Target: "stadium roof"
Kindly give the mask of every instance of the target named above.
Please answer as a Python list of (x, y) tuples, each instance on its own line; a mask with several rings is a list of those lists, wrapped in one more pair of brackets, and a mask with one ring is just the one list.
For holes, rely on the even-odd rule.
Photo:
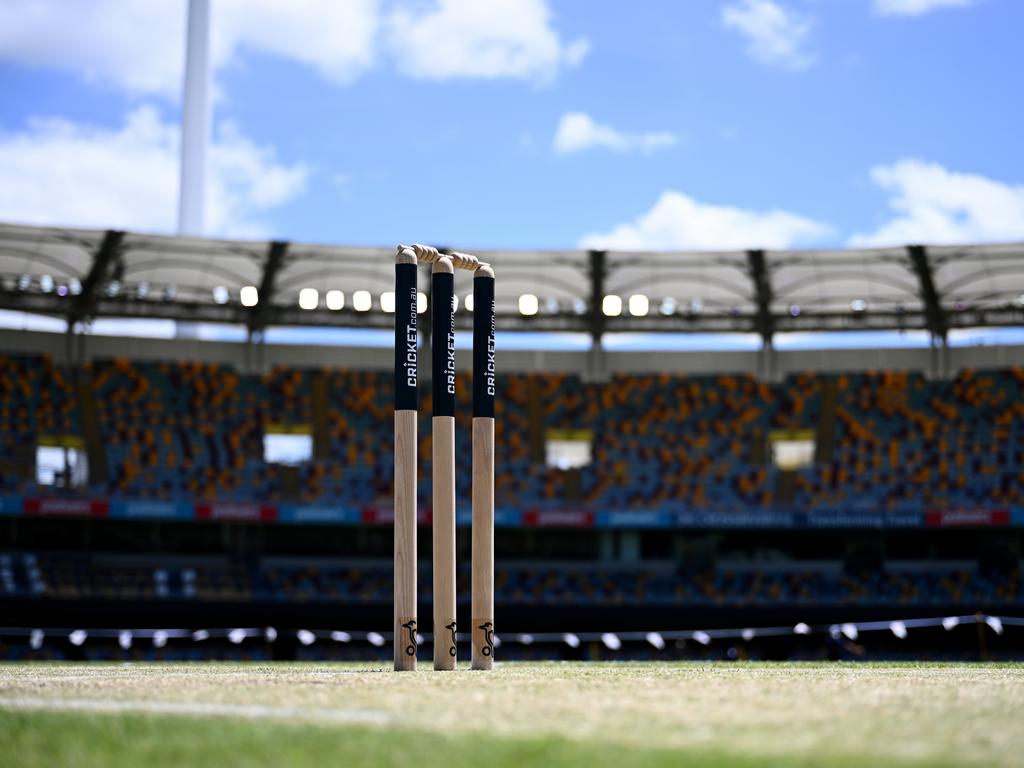
[[(617, 331), (754, 332), (768, 338), (781, 331), (925, 329), (942, 338), (953, 327), (1024, 325), (1024, 243), (956, 246), (912, 246), (877, 249), (648, 253), (580, 251), (474, 251), (496, 269), (499, 324), (504, 329), (600, 333)], [(256, 332), (270, 325), (392, 327), (380, 299), (393, 289), (393, 247), (328, 246), (286, 242), (204, 239), (115, 231), (0, 225), (0, 307), (66, 318), (73, 324), (99, 317), (139, 317), (243, 324)], [(299, 293), (303, 289), (318, 289), (315, 309), (299, 307)], [(538, 312), (528, 316), (520, 312), (520, 296), (537, 296)], [(468, 276), (456, 283), (461, 298), (472, 290)], [(428, 292), (429, 277), (425, 267), (420, 280), (421, 291)], [(468, 324), (468, 312), (459, 312), (460, 323)]]

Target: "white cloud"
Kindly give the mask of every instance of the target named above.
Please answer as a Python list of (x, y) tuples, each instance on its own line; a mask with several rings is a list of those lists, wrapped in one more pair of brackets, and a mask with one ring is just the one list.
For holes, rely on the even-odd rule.
[(967, 7), (974, 4), (975, 0), (874, 0), (873, 6), (876, 13), (884, 15), (918, 16), (940, 8), (959, 7)]
[(935, 244), (1014, 240), (1024, 239), (1024, 185), (1012, 185), (978, 175), (953, 172), (936, 163), (906, 159), (887, 166), (877, 166), (871, 170), (871, 179), (889, 194), (888, 205), (896, 215), (873, 232), (856, 234), (849, 240), (853, 246), (898, 245), (910, 243), (931, 243)]
[(406, 74), (420, 79), (439, 80), (458, 77), (475, 78), (493, 78), (504, 77), (548, 81), (563, 67), (578, 65), (589, 51), (589, 44), (584, 38), (565, 43), (551, 25), (551, 13), (545, 0), (439, 0), (425, 7), (401, 7), (391, 13), (388, 20), (388, 37), (399, 69)]
[[(492, 78), (551, 79), (561, 68), (579, 65), (590, 49), (586, 39), (565, 42), (553, 28), (547, 0), (435, 0), (427, 4), (405, 1), (386, 13), (378, 0), (217, 0), (211, 4), (211, 62), (214, 72), (239, 63), (245, 51), (276, 56), (308, 66), (330, 82), (346, 84), (378, 64), (384, 51), (394, 55), (398, 69), (411, 76), (429, 79)], [(60, 69), (137, 94), (154, 94), (177, 100), (183, 80), (186, 3), (182, 0), (37, 0), (27, 3), (0, 1), (0, 58), (30, 67)]]
[(831, 233), (830, 226), (783, 210), (760, 211), (702, 203), (677, 191), (665, 191), (650, 210), (631, 222), (619, 225), (609, 232), (590, 234), (581, 239), (580, 248), (634, 251), (690, 249), (724, 250), (752, 248), (786, 248), (801, 243), (814, 242)]
[[(83, 3), (64, 0), (33, 0), (32, 4), (0, 2), (0, 57), (28, 66), (63, 69), (135, 93), (178, 97), (183, 79), (186, 3), (179, 0), (92, 0)], [(378, 15), (376, 0), (292, 0), (286, 4), (272, 0), (217, 0), (211, 4), (212, 64), (215, 70), (234, 62), (242, 49), (285, 57), (311, 66), (332, 81), (346, 82), (373, 64)]]
[[(116, 129), (99, 128), (58, 119), (35, 119), (23, 133), (0, 134), (0, 219), (25, 223), (124, 228), (167, 232), (175, 230), (177, 205), (179, 128), (161, 121), (156, 109), (145, 105), (127, 115), (123, 126)], [(213, 234), (254, 237), (268, 234), (259, 216), (297, 197), (304, 190), (308, 172), (303, 166), (279, 164), (270, 148), (258, 146), (230, 124), (223, 126), (210, 148), (207, 199), (207, 231)]]
[(556, 130), (553, 145), (554, 151), (560, 154), (566, 154), (584, 151), (596, 148), (605, 148), (620, 152), (631, 152), (636, 151), (647, 153), (660, 149), (670, 147), (678, 143), (678, 137), (674, 134), (667, 132), (625, 133), (610, 126), (597, 123), (586, 113), (574, 112), (563, 115)]
[(722, 8), (721, 20), (726, 27), (734, 29), (746, 37), (748, 54), (759, 62), (794, 70), (807, 69), (813, 62), (813, 56), (805, 49), (813, 24), (810, 18), (786, 8), (773, 0), (738, 0)]

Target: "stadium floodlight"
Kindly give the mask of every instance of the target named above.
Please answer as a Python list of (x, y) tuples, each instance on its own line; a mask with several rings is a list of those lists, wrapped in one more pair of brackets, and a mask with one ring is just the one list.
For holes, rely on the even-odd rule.
[(106, 290), (106, 295), (110, 298), (115, 298), (119, 295), (121, 286), (119, 280), (113, 280), (108, 283)]
[(610, 650), (617, 650), (621, 649), (622, 645), (621, 639), (614, 633), (609, 632), (602, 634), (601, 639), (602, 643)]
[(17, 287), (19, 291), (27, 291), (31, 286), (32, 281), (30, 276), (26, 274), (22, 274), (18, 279), (17, 283)]
[(229, 299), (229, 292), (226, 286), (217, 286), (213, 288), (212, 293), (214, 302), (219, 305), (223, 305), (227, 303)]
[(250, 285), (241, 287), (239, 295), (240, 303), (245, 307), (255, 307), (258, 303), (258, 290), (256, 286)]
[(694, 297), (689, 303), (688, 311), (691, 316), (698, 316), (702, 314), (704, 309), (704, 305), (703, 300), (699, 297)]
[(712, 637), (705, 631), (699, 630), (692, 633), (692, 638), (697, 642), (702, 645), (706, 646), (710, 644)]
[(390, 314), (395, 312), (395, 293), (392, 291), (385, 291), (380, 296), (380, 306), (382, 311)]
[(574, 649), (580, 647), (580, 639), (576, 634), (572, 633), (565, 633), (562, 637), (563, 641), (570, 647)]
[(63, 297), (67, 296), (69, 292), (68, 287), (63, 284), (58, 284), (56, 291), (58, 296)]
[(68, 638), (72, 645), (77, 646), (83, 645), (87, 638), (87, 633), (83, 630), (78, 629), (73, 631), (69, 634)]
[(155, 648), (161, 648), (167, 645), (166, 644), (168, 639), (168, 633), (163, 630), (158, 630), (153, 633), (152, 643)]
[(351, 636), (348, 632), (340, 631), (332, 631), (330, 635), (331, 639), (336, 642), (343, 643), (347, 643), (351, 641)]
[(316, 288), (308, 287), (300, 290), (298, 297), (298, 303), (300, 308), (306, 310), (313, 310), (317, 308), (319, 304), (319, 293)]
[(741, 637), (744, 641), (749, 642), (753, 640), (756, 636), (755, 630), (751, 628), (746, 628), (741, 633)]
[(1017, 302), (1020, 306), (1024, 307), (1024, 292), (1017, 297)]
[(39, 283), (40, 285), (40, 290), (44, 293), (52, 293), (54, 286), (54, 281), (52, 275), (45, 274), (40, 277)]
[(118, 635), (118, 644), (122, 650), (128, 650), (131, 648), (133, 639), (131, 631), (123, 630)]
[(649, 310), (649, 300), (647, 296), (642, 294), (635, 294), (629, 297), (628, 306), (630, 315), (638, 317), (642, 317), (647, 315)]
[(68, 288), (71, 295), (79, 295), (81, 292), (81, 281), (76, 277), (72, 277), (68, 283)]
[(894, 621), (890, 623), (889, 627), (894, 636), (901, 640), (907, 638), (907, 628), (904, 622), (900, 621)]
[(146, 299), (148, 296), (150, 287), (148, 281), (140, 281), (136, 286), (136, 298), (142, 300)]
[(376, 632), (369, 632), (367, 635), (367, 639), (370, 644), (376, 647), (382, 647), (385, 643), (385, 638), (380, 633)]
[(985, 624), (989, 626), (997, 635), (1003, 635), (1003, 624), (1000, 618), (995, 616), (985, 616)]
[(492, 637), (492, 643), (495, 648), (501, 647), (501, 642), (500, 637), (495, 633)]
[(421, 314), (425, 313), (428, 309), (428, 300), (427, 295), (423, 292), (417, 292), (417, 314)]
[(554, 315), (558, 314), (559, 310), (559, 301), (555, 298), (552, 297), (545, 300), (545, 308), (546, 312), (550, 315)]
[(464, 305), (467, 312), (474, 312), (474, 298), (472, 292), (466, 295), (464, 302)]
[(789, 306), (789, 314), (795, 318), (800, 316), (802, 312), (801, 307), (798, 305), (794, 304)]
[(227, 637), (229, 641), (234, 644), (241, 644), (247, 636), (246, 630), (239, 628), (229, 630)]
[(667, 297), (661, 300), (659, 311), (663, 316), (670, 316), (676, 313), (677, 307), (677, 303), (675, 299), (671, 297)]
[[(170, 284), (164, 287), (163, 298), (166, 301), (174, 301), (177, 297), (177, 286), (173, 284)], [(73, 290), (72, 293), (76, 294), (77, 292)], [(80, 286), (78, 291), (80, 293)]]
[(942, 620), (942, 626), (946, 631), (950, 631), (959, 625), (960, 621), (958, 617), (953, 616), (951, 617), (947, 617)]
[(209, 632), (206, 630), (197, 630), (192, 633), (192, 639), (197, 642), (205, 641), (205, 640), (209, 639)]
[(794, 634), (801, 635), (809, 635), (811, 632), (810, 626), (803, 622), (798, 622), (793, 628)]
[(307, 646), (312, 645), (316, 639), (315, 633), (305, 629), (299, 629), (296, 634), (297, 638), (302, 645)]
[(275, 627), (269, 626), (264, 628), (264, 639), (268, 642), (273, 642), (278, 638), (278, 633)]
[(621, 315), (623, 306), (621, 297), (613, 294), (609, 294), (604, 296), (602, 303), (602, 311), (605, 316), (613, 317)]
[(533, 316), (537, 314), (539, 310), (539, 301), (536, 295), (530, 294), (524, 294), (519, 297), (518, 306), (520, 314), (526, 316)]
[(585, 300), (581, 298), (574, 298), (573, 301), (573, 311), (576, 315), (581, 316), (587, 313), (587, 305)]
[(336, 311), (343, 309), (345, 301), (344, 293), (341, 290), (333, 289), (328, 291), (325, 296), (325, 304), (329, 310)]
[(360, 312), (364, 312), (369, 311), (372, 307), (372, 296), (369, 291), (363, 290), (359, 290), (354, 292), (352, 297), (353, 309)]
[(843, 636), (852, 641), (856, 641), (859, 634), (856, 624), (850, 623), (845, 623), (841, 625), (840, 630)]
[(850, 308), (852, 312), (856, 314), (860, 314), (866, 311), (867, 307), (867, 302), (860, 298), (851, 300), (850, 304)]
[(523, 645), (532, 645), (534, 639), (532, 635), (528, 634), (519, 634), (516, 638), (519, 643)]
[(453, 313), (458, 312), (459, 306), (459, 298), (457, 294), (453, 294), (452, 305)]
[(30, 647), (34, 650), (38, 650), (42, 647), (45, 635), (42, 629), (33, 629), (30, 634)]
[(665, 641), (662, 635), (657, 632), (648, 632), (645, 637), (646, 641), (653, 647), (658, 650), (663, 650), (665, 647)]

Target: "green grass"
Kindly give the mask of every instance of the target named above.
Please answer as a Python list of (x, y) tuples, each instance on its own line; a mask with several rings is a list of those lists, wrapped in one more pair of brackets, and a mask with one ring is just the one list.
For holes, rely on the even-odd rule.
[[(373, 765), (412, 768), (501, 768), (505, 766), (727, 766), (1024, 765), (1024, 665), (718, 664), (504, 664), (490, 673), (397, 673), (355, 664), (0, 665), (0, 761), (6, 766), (126, 766), (235, 765), (274, 766)], [(153, 713), (154, 707), (218, 707), (219, 715)], [(373, 724), (347, 722), (352, 716)]]

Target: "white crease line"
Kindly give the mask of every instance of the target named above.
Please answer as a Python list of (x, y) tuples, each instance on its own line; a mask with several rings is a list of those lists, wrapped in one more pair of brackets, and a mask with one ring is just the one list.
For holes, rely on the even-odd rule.
[(239, 717), (250, 719), (310, 719), (336, 722), (381, 724), (390, 722), (392, 718), (386, 711), (374, 710), (224, 704), (214, 703), (164, 702), (137, 700), (83, 699), (56, 699), (33, 697), (0, 697), (0, 709), (27, 710), (80, 711), (114, 713), (130, 713)]

